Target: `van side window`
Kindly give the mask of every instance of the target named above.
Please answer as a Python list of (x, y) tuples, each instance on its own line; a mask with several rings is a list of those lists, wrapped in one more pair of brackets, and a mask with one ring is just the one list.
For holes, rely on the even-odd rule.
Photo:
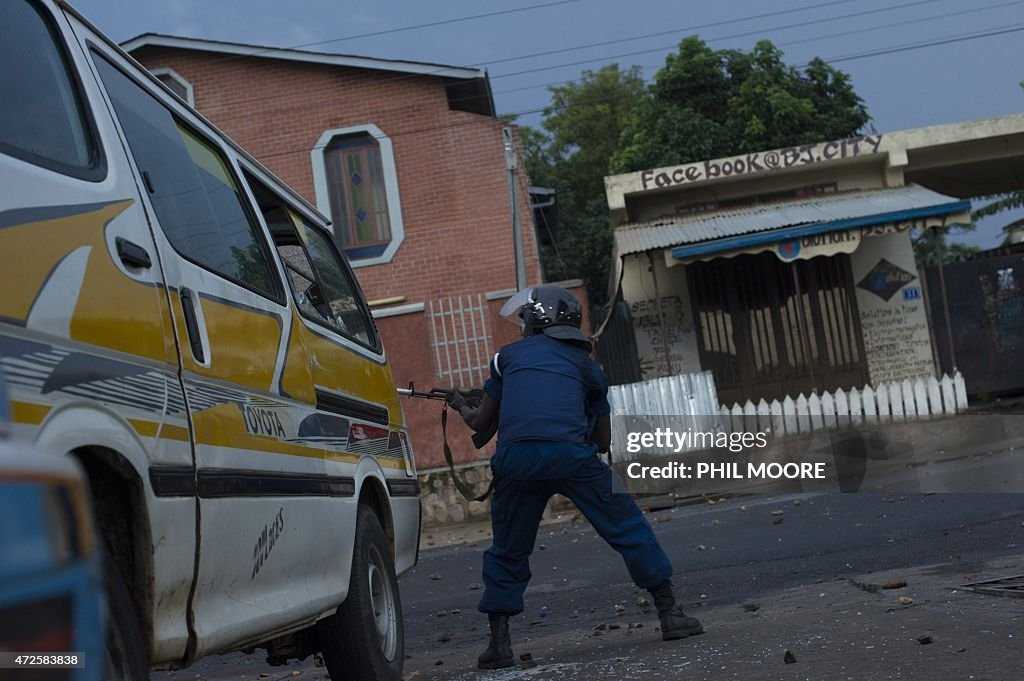
[(341, 262), (335, 248), (330, 244), (326, 235), (310, 225), (285, 204), (269, 189), (246, 172), (246, 178), (249, 183), (286, 270), (291, 288), (301, 314), (311, 320), (327, 327), (371, 349), (378, 350), (379, 345), (374, 324), (358, 293), (350, 272)]
[(269, 263), (269, 254), (246, 207), (246, 202), (224, 157), (213, 145), (176, 118), (169, 109), (99, 54), (95, 53), (95, 61), (142, 177), (161, 227), (175, 250), (187, 259), (245, 287), (279, 301), (284, 293)]
[(56, 30), (35, 3), (22, 0), (0, 2), (0, 24), (3, 36), (0, 40), (0, 89), (9, 99), (0, 109), (0, 151), (28, 162), (83, 179), (99, 180), (105, 175), (91, 122), (85, 111), (79, 89)]

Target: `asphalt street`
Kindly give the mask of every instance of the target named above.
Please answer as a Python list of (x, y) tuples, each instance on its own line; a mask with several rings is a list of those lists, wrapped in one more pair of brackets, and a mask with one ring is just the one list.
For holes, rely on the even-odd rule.
[[(533, 577), (526, 595), (527, 611), (513, 621), (513, 643), (516, 654), (529, 653), (540, 663), (569, 665), (566, 670), (577, 669), (582, 657), (592, 662), (632, 659), (642, 663), (645, 653), (663, 660), (667, 650), (685, 659), (688, 647), (712, 636), (720, 613), (757, 608), (760, 601), (795, 587), (814, 591), (823, 583), (854, 581), (872, 573), (939, 564), (950, 565), (949, 586), (988, 560), (1024, 553), (1024, 495), (912, 495), (835, 494), (740, 498), (650, 513), (658, 536), (675, 566), (677, 588), (690, 612), (703, 620), (709, 633), (695, 639), (663, 644), (655, 631), (657, 619), (651, 608), (636, 605), (646, 594), (634, 588), (618, 556), (584, 524), (543, 529), (531, 563)], [(477, 611), (480, 554), (487, 542), (424, 552), (418, 567), (402, 581), (409, 658), (405, 669), (429, 679), (441, 680), (470, 678), (475, 657), (486, 641), (486, 618)], [(587, 668), (585, 676), (566, 671), (564, 678), (692, 678), (680, 667), (678, 675), (665, 667), (653, 677), (610, 665)], [(1019, 679), (1024, 660), (1018, 639), (1014, 653), (1020, 666), (1002, 679)], [(609, 636), (632, 631), (643, 643), (638, 646), (627, 636)], [(592, 643), (604, 624), (601, 648)], [(1007, 602), (1024, 611), (1024, 601)]]
[[(656, 614), (630, 580), (620, 559), (583, 520), (542, 526), (531, 563), (533, 578), (526, 595), (527, 610), (512, 622), (515, 655), (530, 654), (538, 666), (484, 673), (475, 670), (475, 658), (486, 642), (486, 617), (478, 613), (481, 553), (490, 545), (481, 528), (469, 528), (467, 543), (423, 548), (418, 565), (400, 580), (406, 628), (406, 678), (412, 680), (511, 679), (849, 679), (853, 681), (962, 679), (1017, 681), (1024, 666), (1024, 600), (963, 592), (956, 587), (974, 578), (1024, 573), (1024, 495), (1002, 494), (856, 494), (749, 496), (651, 511), (648, 516), (676, 569), (675, 582), (686, 608), (704, 622), (707, 634), (671, 643), (661, 642)], [(327, 679), (326, 671), (311, 660), (270, 668), (259, 653), (213, 657), (179, 672), (154, 674), (152, 679)], [(908, 590), (883, 593), (878, 585), (894, 576), (910, 579)], [(923, 633), (932, 633), (944, 645), (923, 646), (913, 640)], [(799, 654), (799, 664), (785, 665), (782, 653), (790, 648)], [(918, 602), (904, 609), (895, 598), (911, 593)], [(951, 666), (937, 672), (935, 656), (942, 652)]]

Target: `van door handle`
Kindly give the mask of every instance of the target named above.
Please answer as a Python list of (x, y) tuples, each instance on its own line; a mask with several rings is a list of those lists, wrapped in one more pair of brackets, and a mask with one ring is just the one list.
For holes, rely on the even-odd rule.
[(121, 237), (117, 237), (115, 241), (117, 251), (119, 257), (124, 264), (128, 266), (142, 268), (150, 268), (152, 264), (151, 258), (148, 253), (142, 246)]
[(198, 324), (190, 291), (187, 289), (182, 288), (180, 292), (181, 305), (183, 310), (186, 329), (188, 335), (193, 356), (200, 363), (205, 363), (205, 355), (199, 331)]

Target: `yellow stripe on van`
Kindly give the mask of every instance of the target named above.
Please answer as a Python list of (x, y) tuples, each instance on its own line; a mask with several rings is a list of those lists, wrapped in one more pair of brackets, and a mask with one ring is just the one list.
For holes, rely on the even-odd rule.
[(159, 436), (162, 439), (174, 440), (175, 441), (189, 442), (191, 438), (187, 428), (174, 425), (165, 424), (160, 431)]
[(133, 419), (128, 419), (129, 424), (133, 427), (137, 434), (143, 437), (155, 437), (160, 425), (160, 424), (156, 422)]
[(17, 401), (11, 401), (12, 416), (12, 420), (16, 423), (27, 425), (37, 425), (41, 424), (51, 409), (51, 406)]

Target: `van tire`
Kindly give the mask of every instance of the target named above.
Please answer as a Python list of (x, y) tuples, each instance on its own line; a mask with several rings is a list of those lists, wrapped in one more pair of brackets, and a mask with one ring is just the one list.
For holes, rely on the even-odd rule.
[(347, 597), (334, 614), (320, 621), (316, 628), (324, 661), (332, 681), (375, 679), (397, 681), (401, 679), (404, 657), (404, 631), (398, 585), (389, 543), (377, 515), (367, 506), (360, 503), (358, 509), (351, 575)]
[(103, 677), (105, 681), (147, 681), (149, 677), (147, 659), (134, 604), (115, 564), (105, 553), (102, 558), (104, 574), (104, 585), (107, 623), (105, 673)]

